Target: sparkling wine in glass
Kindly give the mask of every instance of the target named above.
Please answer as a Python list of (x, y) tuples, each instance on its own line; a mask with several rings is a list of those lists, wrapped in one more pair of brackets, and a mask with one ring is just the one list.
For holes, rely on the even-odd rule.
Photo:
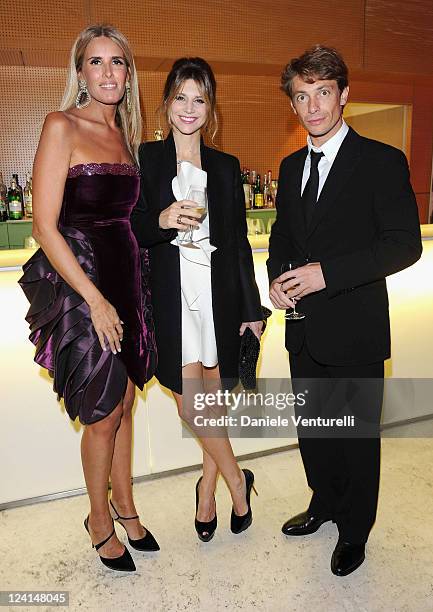
[[(295, 269), (306, 265), (306, 261), (295, 260), (291, 260), (281, 265), (281, 274)], [(294, 299), (295, 306), (292, 311), (285, 314), (285, 319), (289, 321), (293, 321), (300, 320), (307, 316), (303, 313), (296, 311), (296, 304)], [(285, 282), (290, 281), (290, 277), (284, 281)]]
[[(193, 211), (201, 215), (199, 220), (197, 221), (202, 222), (205, 217), (206, 217), (208, 209), (207, 192), (206, 187), (202, 186), (191, 185), (185, 199), (196, 203), (196, 206), (183, 207), (187, 211)], [(181, 242), (182, 246), (195, 249), (199, 249), (201, 247), (196, 246), (193, 241), (193, 232), (195, 228), (191, 225)], [(185, 216), (188, 216), (186, 211)]]

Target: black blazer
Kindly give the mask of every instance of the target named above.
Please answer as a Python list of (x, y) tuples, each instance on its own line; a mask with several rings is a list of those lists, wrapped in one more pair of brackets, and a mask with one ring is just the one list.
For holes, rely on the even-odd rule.
[[(211, 254), (211, 278), (213, 313), (220, 373), (223, 379), (237, 379), (240, 341), (239, 330), (241, 322), (262, 320), (259, 292), (255, 280), (252, 253), (247, 237), (244, 197), (240, 176), (239, 162), (235, 157), (205, 146), (202, 140), (201, 145), (201, 168), (207, 172), (210, 241), (217, 249)], [(179, 249), (169, 242), (178, 234), (176, 229), (162, 230), (159, 226), (159, 213), (175, 201), (171, 186), (173, 177), (177, 174), (176, 155), (174, 140), (171, 133), (166, 140), (143, 143), (138, 151), (141, 173), (141, 196), (131, 216), (132, 228), (140, 247), (150, 247), (150, 280), (158, 354), (158, 364), (156, 375), (161, 384), (178, 393), (182, 393), (182, 372), (181, 302)]]
[(295, 353), (299, 352), (305, 339), (311, 355), (319, 362), (328, 365), (357, 365), (382, 361), (390, 356), (390, 336), (387, 291), (385, 277), (412, 265), (421, 255), (422, 249), (416, 200), (410, 184), (408, 166), (404, 154), (396, 148), (362, 137), (350, 128), (339, 150), (320, 195), (310, 226), (306, 229), (301, 200), (301, 183), (304, 165), (308, 150), (307, 146), (286, 158), (281, 162), (277, 200), (277, 218), (272, 228), (267, 265), (270, 283), (280, 274), (281, 264), (290, 259), (305, 258), (312, 262), (321, 262), (326, 289), (301, 299), (298, 309), (307, 315), (304, 320), (286, 323), (286, 349)]

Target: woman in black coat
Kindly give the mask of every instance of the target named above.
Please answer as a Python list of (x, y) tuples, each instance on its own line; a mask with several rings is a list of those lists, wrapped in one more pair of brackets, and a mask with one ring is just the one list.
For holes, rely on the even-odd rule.
[[(183, 58), (175, 62), (165, 84), (161, 109), (172, 129), (166, 140), (143, 143), (139, 150), (141, 174), (141, 196), (131, 219), (133, 230), (141, 247), (150, 247), (150, 279), (158, 354), (157, 378), (161, 384), (172, 390), (180, 416), (193, 426), (191, 391), (233, 387), (237, 381), (241, 333), (249, 326), (258, 338), (262, 329), (260, 298), (255, 279), (251, 249), (247, 238), (244, 199), (238, 159), (205, 145), (200, 132), (209, 131), (213, 137), (216, 131), (215, 95), (216, 83), (210, 66), (200, 58)], [(196, 530), (201, 540), (208, 541), (216, 529), (216, 512), (214, 494), (218, 472), (225, 478), (233, 500), (231, 530), (237, 534), (251, 524), (252, 519), (249, 499), (254, 477), (250, 470), (240, 470), (225, 431), (204, 432), (192, 427), (200, 438), (203, 449), (203, 475), (196, 485)], [(198, 204), (186, 199), (192, 184), (207, 190), (208, 214), (205, 218), (189, 208)], [(194, 247), (185, 246), (186, 231), (192, 226)]]

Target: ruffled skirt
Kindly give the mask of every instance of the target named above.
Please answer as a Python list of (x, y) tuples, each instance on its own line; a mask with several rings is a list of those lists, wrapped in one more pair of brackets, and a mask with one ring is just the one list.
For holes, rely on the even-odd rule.
[[(125, 391), (128, 375), (140, 389), (153, 374), (156, 366), (156, 347), (150, 301), (150, 292), (147, 281), (148, 269), (147, 251), (142, 250), (142, 301), (136, 308), (140, 311), (140, 354), (137, 353), (132, 376), (128, 372), (128, 366), (122, 359), (122, 352), (115, 355), (109, 350), (103, 352), (91, 320), (89, 307), (82, 297), (71, 288), (54, 269), (42, 249), (38, 250), (23, 267), (24, 273), (19, 283), (30, 303), (26, 319), (30, 327), (30, 339), (36, 347), (35, 361), (50, 372), (54, 379), (53, 387), (59, 398), (63, 398), (67, 412), (73, 421), (78, 416), (81, 423), (90, 424), (99, 421), (110, 413), (120, 401)], [(97, 285), (95, 258), (90, 240), (79, 229), (63, 227), (61, 233), (87, 276)]]

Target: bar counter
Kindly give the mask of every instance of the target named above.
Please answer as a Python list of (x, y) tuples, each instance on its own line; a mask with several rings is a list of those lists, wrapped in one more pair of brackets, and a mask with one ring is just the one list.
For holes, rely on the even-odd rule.
[[(77, 493), (84, 487), (80, 458), (81, 425), (70, 421), (52, 390), (52, 382), (46, 372), (33, 362), (34, 347), (28, 340), (28, 328), (24, 318), (29, 303), (16, 283), (21, 274), (20, 267), (34, 251), (21, 249), (10, 251), (0, 251), (0, 312), (2, 331), (0, 342), (1, 418), (0, 461), (1, 469), (0, 508), (27, 503), (35, 498)], [(433, 378), (433, 226), (422, 226), (424, 252), (421, 259), (412, 267), (388, 278), (392, 339), (392, 358), (386, 362), (386, 377), (391, 378)], [(147, 476), (199, 464), (201, 460), (201, 451), (195, 440), (182, 436), (182, 428), (171, 394), (153, 379), (142, 393), (138, 391), (135, 409), (133, 463), (133, 473), (135, 477)], [(260, 378), (287, 378), (289, 374), (288, 357), (284, 347), (284, 312), (274, 311), (263, 339), (259, 368)], [(268, 235), (251, 236), (256, 274), (263, 304), (270, 307), (266, 267)], [(234, 451), (238, 455), (261, 452), (295, 443), (294, 438), (264, 439), (233, 438)], [(406, 407), (396, 398), (385, 395), (383, 422), (388, 423), (408, 418)], [(417, 400), (409, 416), (413, 418), (432, 413), (431, 400)]]

